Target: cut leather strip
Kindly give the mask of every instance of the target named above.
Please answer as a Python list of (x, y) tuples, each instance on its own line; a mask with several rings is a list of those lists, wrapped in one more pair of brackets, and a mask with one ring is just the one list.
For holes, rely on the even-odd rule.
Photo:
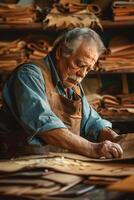
[(36, 195), (41, 196), (42, 195), (43, 196), (51, 194), (52, 192), (56, 192), (57, 190), (57, 192), (61, 189), (61, 185), (59, 184), (57, 184), (53, 187), (47, 188), (41, 187), (35, 188), (31, 188), (31, 190), (24, 191), (20, 194), (28, 195), (26, 194), (32, 195)]
[(14, 178), (10, 179), (6, 178), (8, 179), (0, 179), (0, 187), (1, 185), (5, 185), (9, 186), (7, 185), (13, 185), (11, 186), (16, 185), (22, 186), (21, 185), (38, 186), (46, 188), (48, 187), (52, 187), (56, 185), (57, 184), (51, 181), (38, 179), (12, 179)]
[(23, 169), (25, 165), (21, 164), (23, 165), (19, 165), (14, 162), (10, 161), (12, 162), (8, 161), (10, 162), (6, 161), (5, 162), (3, 161), (1, 162), (0, 163), (0, 172), (5, 172), (3, 171), (7, 172), (11, 172), (18, 171)]
[(110, 190), (113, 190), (125, 192), (134, 192), (134, 176), (129, 176), (131, 177), (128, 177), (115, 183), (111, 185), (106, 189)]
[(56, 173), (50, 174), (45, 176), (44, 178), (48, 180), (54, 181), (61, 184), (66, 184), (64, 185), (70, 184), (74, 182), (79, 182), (83, 180), (83, 178), (79, 176), (69, 174), (54, 172)]
[[(99, 175), (116, 176), (124, 176), (133, 175), (134, 173), (134, 169), (133, 171), (134, 164), (114, 163), (101, 163), (85, 162), (77, 160), (74, 160), (62, 157), (56, 157), (54, 158), (40, 159), (38, 163), (36, 160), (30, 161), (25, 162), (26, 166), (33, 167), (33, 169), (44, 168), (53, 169), (57, 171), (64, 172), (72, 174), (83, 175)], [(21, 161), (17, 161), (18, 164), (22, 164), (20, 163), (22, 162), (24, 166), (24, 163)], [(33, 166), (30, 166), (31, 165)]]

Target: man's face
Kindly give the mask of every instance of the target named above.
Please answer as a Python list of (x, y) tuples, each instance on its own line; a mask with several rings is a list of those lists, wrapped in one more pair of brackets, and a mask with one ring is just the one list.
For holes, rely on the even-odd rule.
[(60, 56), (57, 62), (58, 68), (58, 70), (57, 68), (61, 80), (65, 88), (74, 87), (72, 86), (76, 85), (81, 82), (88, 72), (94, 70), (94, 66), (99, 56), (98, 53), (96, 45), (93, 43), (91, 43), (91, 46), (87, 45), (86, 43), (82, 43), (79, 47), (74, 54), (68, 57), (64, 57)]

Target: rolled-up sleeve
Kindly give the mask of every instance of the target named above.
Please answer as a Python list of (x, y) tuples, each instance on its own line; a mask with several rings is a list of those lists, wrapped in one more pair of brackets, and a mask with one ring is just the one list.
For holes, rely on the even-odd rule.
[[(67, 128), (64, 124), (52, 111), (48, 101), (47, 98), (45, 90), (45, 82), (43, 78), (42, 73), (40, 69), (34, 65), (25, 65), (19, 69), (11, 80), (10, 87), (10, 92), (12, 89), (12, 94), (14, 98), (12, 100), (13, 102), (12, 107), (13, 105), (12, 111), (14, 115), (20, 124), (31, 137), (35, 136), (39, 133), (47, 131), (58, 128)], [(8, 86), (7, 89), (8, 91)]]
[(110, 122), (106, 120), (101, 118), (101, 117), (88, 103), (85, 96), (84, 95), (82, 99), (83, 111), (83, 118), (81, 128), (81, 135), (85, 138), (89, 140), (89, 141), (96, 142), (98, 141), (98, 136), (100, 132), (100, 130), (106, 127), (110, 127), (111, 129), (112, 125), (111, 122)]

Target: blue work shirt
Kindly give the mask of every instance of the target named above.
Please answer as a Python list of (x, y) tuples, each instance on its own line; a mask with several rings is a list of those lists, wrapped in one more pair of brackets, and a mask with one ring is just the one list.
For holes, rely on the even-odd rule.
[[(26, 63), (21, 66), (16, 70), (12, 74), (9, 79), (6, 83), (3, 90), (3, 98), (8, 108), (6, 112), (7, 116), (12, 116), (16, 120), (11, 123), (15, 125), (18, 123), (20, 128), (21, 126), (27, 134), (28, 143), (41, 143), (38, 139), (38, 134), (47, 131), (54, 129), (63, 128), (67, 128), (65, 124), (55, 115), (52, 110), (47, 99), (46, 92), (49, 88), (45, 88), (45, 81), (41, 69), (35, 64), (30, 63)], [(81, 136), (93, 142), (97, 142), (98, 135), (101, 129), (105, 127), (111, 127), (111, 123), (109, 121), (102, 119), (98, 113), (89, 105), (83, 91), (81, 95), (82, 107), (82, 112), (81, 131), (80, 129)], [(56, 85), (57, 92), (61, 95), (66, 95), (61, 81), (56, 71), (54, 64), (50, 55), (48, 55), (44, 60), (51, 72), (54, 81)], [(73, 89), (70, 89), (70, 94), (73, 95)]]

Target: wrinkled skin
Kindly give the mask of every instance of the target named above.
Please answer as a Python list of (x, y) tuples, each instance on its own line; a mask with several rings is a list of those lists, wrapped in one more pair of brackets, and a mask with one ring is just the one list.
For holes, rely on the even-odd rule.
[(61, 56), (61, 49), (58, 50), (59, 53), (58, 54), (56, 57), (57, 61), (57, 70), (64, 86), (66, 88), (72, 87), (78, 83), (80, 83), (89, 71), (90, 71), (94, 70), (94, 66), (98, 59), (99, 55), (97, 51), (97, 48), (94, 44), (91, 49), (84, 41), (72, 56), (66, 57)]
[(114, 131), (110, 128), (107, 127), (107, 128), (102, 129), (100, 133), (99, 138), (98, 138), (100, 143), (98, 145), (98, 153), (99, 157), (112, 158), (121, 158), (123, 156), (123, 152), (122, 147), (117, 143), (124, 137), (120, 135), (119, 135)]
[(123, 154), (123, 151), (120, 145), (116, 143), (111, 142), (111, 141), (106, 140), (102, 142), (97, 144), (98, 159), (99, 158), (110, 158), (108, 159), (115, 158), (121, 158)]

